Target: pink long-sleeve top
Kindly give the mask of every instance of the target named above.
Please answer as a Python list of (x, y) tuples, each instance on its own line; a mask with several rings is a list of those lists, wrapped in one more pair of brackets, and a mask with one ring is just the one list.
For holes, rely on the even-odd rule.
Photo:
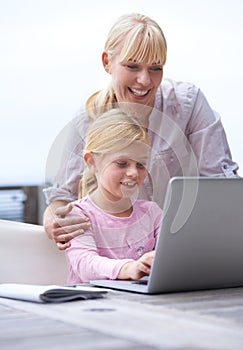
[(66, 255), (69, 268), (69, 274), (67, 283), (75, 283), (86, 282), (95, 279), (116, 279), (122, 266), (129, 261), (136, 260), (145, 253), (154, 249), (162, 217), (162, 211), (158, 205), (154, 202), (142, 200), (134, 201), (132, 214), (128, 217), (116, 217), (105, 212), (95, 205), (95, 204), (88, 195), (80, 200), (75, 201), (73, 211), (68, 215), (77, 215), (89, 217), (92, 226), (81, 235), (71, 240), (71, 247), (66, 250)]

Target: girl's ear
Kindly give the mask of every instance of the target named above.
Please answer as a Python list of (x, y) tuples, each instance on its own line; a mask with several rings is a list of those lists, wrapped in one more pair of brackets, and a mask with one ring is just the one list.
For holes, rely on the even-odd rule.
[(108, 53), (107, 51), (103, 51), (102, 56), (102, 61), (105, 71), (110, 74), (111, 73), (110, 70), (110, 66), (109, 62)]
[(92, 152), (88, 152), (86, 153), (85, 153), (83, 157), (85, 162), (89, 169), (92, 173), (96, 173), (96, 167), (95, 160), (93, 156)]

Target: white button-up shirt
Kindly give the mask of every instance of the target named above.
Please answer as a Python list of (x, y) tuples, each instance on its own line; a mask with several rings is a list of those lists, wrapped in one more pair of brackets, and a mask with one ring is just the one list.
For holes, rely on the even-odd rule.
[[(149, 133), (151, 149), (148, 165), (148, 175), (141, 188), (140, 198), (153, 200), (162, 205), (166, 187), (169, 179), (174, 176), (235, 176), (238, 166), (232, 159), (225, 132), (218, 114), (212, 110), (202, 92), (193, 84), (164, 79), (156, 95), (155, 106), (149, 117)], [(58, 136), (49, 154), (46, 170), (46, 179), (50, 184), (44, 191), (48, 203), (57, 200), (71, 201), (77, 199), (79, 183), (84, 166), (82, 155), (87, 128), (92, 121), (85, 112), (80, 112)]]

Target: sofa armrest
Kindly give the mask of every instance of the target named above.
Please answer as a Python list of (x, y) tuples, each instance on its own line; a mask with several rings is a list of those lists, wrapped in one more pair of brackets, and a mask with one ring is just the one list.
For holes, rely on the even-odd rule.
[(10, 221), (6, 220), (0, 220), (0, 233), (1, 237), (0, 252), (0, 283), (16, 283), (39, 284), (65, 284), (67, 277), (67, 267), (65, 255), (65, 252), (58, 250), (53, 241), (49, 239), (44, 231), (43, 226)]

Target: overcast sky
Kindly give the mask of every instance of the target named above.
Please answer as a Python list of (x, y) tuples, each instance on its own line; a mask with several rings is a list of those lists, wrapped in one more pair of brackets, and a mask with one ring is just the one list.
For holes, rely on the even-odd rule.
[(201, 88), (211, 105), (221, 116), (227, 134), (234, 160), (238, 162), (241, 168), (239, 173), (243, 176), (243, 156), (242, 147), (243, 113), (242, 109), (243, 93), (242, 85), (243, 77), (243, 2), (239, 0), (151, 0), (95, 1), (69, 0), (0, 0), (0, 167), (0, 185), (19, 184), (42, 184), (45, 180), (45, 165), (49, 150), (56, 135), (75, 115), (90, 94), (106, 85), (109, 78), (103, 70), (101, 62), (101, 54), (108, 30), (115, 20), (124, 13), (137, 12), (149, 15), (161, 25), (168, 43), (168, 60), (165, 67), (164, 75), (174, 79), (192, 82)]

